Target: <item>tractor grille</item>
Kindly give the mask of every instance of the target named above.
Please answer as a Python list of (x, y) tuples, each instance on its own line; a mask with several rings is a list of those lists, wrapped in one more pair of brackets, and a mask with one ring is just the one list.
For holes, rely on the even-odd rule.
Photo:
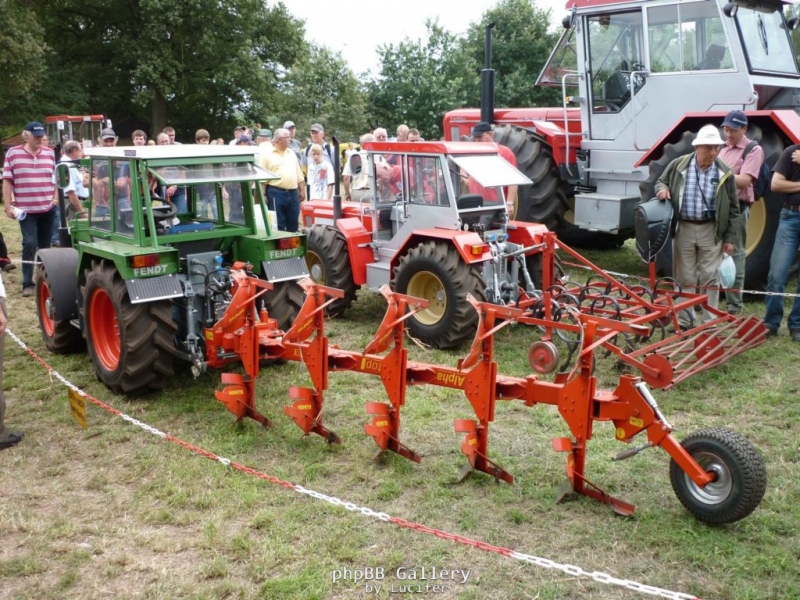
[(286, 259), (270, 261), (262, 261), (262, 268), (265, 278), (271, 282), (276, 282), (297, 279), (304, 276), (308, 276), (308, 271), (305, 259), (302, 257), (294, 257)]
[(174, 274), (170, 274), (162, 276), (138, 279), (133, 279), (125, 281), (129, 296), (130, 302), (133, 304), (155, 300), (179, 297), (184, 295), (178, 276)]
[(187, 255), (199, 253), (212, 252), (216, 250), (216, 246), (217, 240), (211, 239), (188, 241), (172, 244), (172, 246), (178, 250), (181, 259), (186, 259)]

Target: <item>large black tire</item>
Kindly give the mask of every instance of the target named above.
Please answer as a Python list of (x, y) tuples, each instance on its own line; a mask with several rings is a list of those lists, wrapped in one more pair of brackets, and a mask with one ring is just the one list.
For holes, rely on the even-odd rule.
[(270, 317), (278, 320), (278, 326), (281, 330), (286, 331), (290, 328), (305, 300), (305, 295), (302, 289), (295, 280), (275, 283), (273, 290), (266, 292), (263, 297), (265, 307)]
[(451, 348), (459, 346), (474, 337), (478, 318), (477, 313), (466, 299), (468, 293), (480, 301), (485, 301), (485, 286), (479, 266), (471, 266), (464, 262), (456, 249), (450, 244), (444, 242), (426, 241), (412, 248), (402, 257), (394, 271), (392, 287), (394, 291), (429, 300), (429, 308), (417, 313), (407, 321), (412, 336), (435, 348)]
[[(763, 292), (766, 288), (772, 249), (783, 203), (782, 195), (768, 190), (763, 199), (756, 202), (751, 208), (750, 218), (748, 223), (746, 248), (747, 252), (745, 264), (745, 288)], [(776, 132), (774, 127), (762, 129), (754, 125), (748, 128), (748, 137), (759, 142), (764, 151), (765, 161), (771, 168), (779, 158), (785, 147), (784, 137)]]
[[(756, 202), (752, 209), (747, 234), (747, 251), (745, 265), (745, 288), (762, 292), (766, 287), (770, 258), (779, 220), (782, 203), (781, 195), (768, 191), (763, 200)], [(691, 144), (696, 134), (686, 131), (678, 142), (665, 145), (662, 157), (649, 163), (649, 177), (639, 185), (643, 201), (655, 196), (655, 183), (670, 162), (677, 157), (693, 152), (694, 148)], [(765, 156), (765, 160), (770, 167), (774, 165), (784, 148), (785, 142), (783, 137), (772, 128), (764, 129), (754, 124), (748, 128), (748, 138), (761, 143)], [(672, 248), (671, 239), (656, 259), (657, 271), (660, 276), (672, 276)]]
[[(63, 354), (82, 351), (85, 347), (85, 343), (81, 330), (71, 324), (69, 319), (59, 319), (54, 316), (54, 308), (52, 304), (58, 291), (51, 286), (45, 265), (40, 263), (37, 268), (35, 280), (36, 288), (36, 299), (37, 313), (42, 334), (47, 350), (57, 354)], [(75, 290), (70, 290), (71, 294), (75, 294)]]
[(307, 238), (307, 248), (306, 261), (311, 278), (317, 283), (344, 291), (344, 297), (333, 302), (327, 307), (327, 315), (332, 316), (344, 313), (352, 304), (356, 297), (357, 287), (353, 279), (352, 269), (346, 240), (343, 234), (335, 227), (323, 225), (315, 225), (305, 230)]
[(517, 168), (532, 181), (532, 185), (519, 186), (516, 219), (523, 221), (541, 223), (547, 226), (549, 230), (559, 233), (563, 228), (565, 221), (564, 215), (568, 208), (568, 186), (560, 180), (551, 149), (545, 140), (536, 134), (519, 126), (506, 124), (497, 126), (494, 131), (494, 141), (511, 149), (517, 159)]
[(126, 286), (113, 264), (93, 260), (91, 268), (85, 270), (84, 302), (82, 311), (86, 341), (99, 380), (115, 393), (135, 395), (161, 390), (169, 378), (174, 375), (173, 362), (175, 353), (174, 340), (177, 328), (171, 317), (171, 304), (169, 300), (131, 304)]
[(718, 524), (735, 522), (747, 516), (757, 508), (766, 491), (767, 475), (763, 459), (749, 441), (737, 433), (721, 428), (708, 428), (692, 434), (683, 441), (682, 445), (698, 464), (708, 472), (716, 474), (716, 480), (701, 488), (690, 479), (673, 459), (670, 464), (670, 479), (676, 495), (685, 508), (699, 520), (708, 523)]

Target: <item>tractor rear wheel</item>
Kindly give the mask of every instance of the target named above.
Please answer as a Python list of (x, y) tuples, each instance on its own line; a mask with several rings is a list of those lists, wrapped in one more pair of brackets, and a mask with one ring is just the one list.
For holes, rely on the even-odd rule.
[(162, 389), (169, 377), (173, 376), (174, 342), (176, 326), (171, 317), (171, 302), (167, 300), (131, 304), (125, 283), (113, 265), (100, 261), (93, 261), (91, 268), (85, 270), (84, 304), (82, 309), (86, 341), (98, 378), (115, 393), (135, 395)]
[(289, 281), (276, 282), (273, 289), (265, 293), (263, 297), (264, 304), (270, 317), (277, 320), (279, 329), (286, 331), (290, 328), (305, 300), (305, 295), (301, 287), (293, 280)]
[(55, 311), (54, 303), (56, 291), (51, 286), (46, 267), (39, 263), (36, 274), (36, 304), (40, 327), (45, 344), (48, 350), (57, 354), (82, 351), (85, 346), (83, 337), (80, 329), (72, 325), (68, 319), (59, 320), (54, 317)]
[(560, 180), (551, 149), (545, 140), (532, 132), (515, 125), (497, 125), (494, 131), (494, 141), (511, 149), (515, 155), (518, 169), (532, 181), (532, 185), (519, 186), (516, 219), (523, 221), (542, 223), (550, 230), (558, 233), (562, 230), (568, 205), (568, 195), (567, 186)]
[(766, 491), (767, 475), (763, 459), (749, 441), (737, 433), (721, 428), (708, 428), (692, 434), (682, 442), (682, 446), (705, 471), (714, 475), (716, 479), (703, 487), (698, 486), (673, 459), (670, 464), (670, 477), (673, 489), (684, 507), (700, 521), (717, 524), (735, 522), (747, 516), (757, 508)]
[(357, 287), (353, 279), (352, 269), (346, 240), (343, 234), (335, 227), (323, 225), (314, 225), (305, 231), (307, 238), (307, 248), (306, 261), (311, 278), (319, 284), (339, 289), (344, 292), (344, 297), (333, 302), (327, 307), (327, 315), (332, 316), (344, 313), (352, 304), (356, 297)]
[(485, 287), (480, 268), (465, 263), (455, 248), (447, 242), (426, 241), (412, 248), (402, 257), (394, 271), (392, 290), (429, 301), (429, 307), (418, 312), (408, 320), (411, 335), (424, 343), (437, 348), (451, 348), (459, 346), (474, 336), (478, 318), (477, 313), (466, 299), (468, 293), (480, 301), (485, 301)]

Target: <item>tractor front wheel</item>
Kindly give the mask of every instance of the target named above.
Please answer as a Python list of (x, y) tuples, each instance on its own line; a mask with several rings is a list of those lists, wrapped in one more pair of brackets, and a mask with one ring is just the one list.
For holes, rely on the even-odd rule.
[(55, 308), (54, 304), (57, 291), (51, 285), (45, 264), (38, 264), (36, 276), (36, 303), (41, 332), (46, 346), (49, 351), (58, 354), (81, 351), (84, 347), (84, 342), (82, 334), (79, 328), (72, 325), (68, 319), (59, 320), (55, 316)]
[(334, 227), (323, 225), (315, 225), (305, 230), (307, 238), (307, 248), (306, 261), (311, 278), (318, 284), (339, 289), (344, 292), (344, 297), (333, 301), (327, 308), (327, 315), (332, 316), (344, 313), (351, 305), (356, 297), (357, 287), (354, 281), (346, 239), (342, 233)]
[(718, 524), (735, 522), (747, 516), (756, 509), (766, 492), (767, 475), (763, 459), (749, 441), (737, 433), (721, 428), (710, 428), (693, 433), (682, 442), (682, 446), (705, 471), (714, 475), (715, 479), (703, 487), (698, 486), (673, 459), (670, 464), (670, 479), (676, 495), (686, 509), (699, 520), (708, 523)]
[(176, 326), (171, 317), (171, 301), (160, 301), (131, 304), (126, 285), (113, 265), (99, 261), (94, 261), (91, 268), (85, 271), (84, 304), (82, 308), (86, 339), (98, 378), (115, 393), (135, 395), (162, 389), (168, 378), (173, 375), (174, 341)]
[(428, 241), (415, 246), (403, 256), (394, 271), (393, 289), (400, 293), (424, 299), (429, 302), (428, 308), (417, 312), (408, 322), (411, 335), (423, 342), (437, 348), (451, 348), (459, 346), (474, 336), (478, 315), (466, 298), (469, 293), (479, 301), (485, 301), (485, 287), (480, 268), (465, 263), (456, 249), (447, 243)]

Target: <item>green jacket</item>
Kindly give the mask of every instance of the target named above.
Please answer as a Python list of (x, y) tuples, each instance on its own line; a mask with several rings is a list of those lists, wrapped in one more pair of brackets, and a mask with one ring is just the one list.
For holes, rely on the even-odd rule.
[[(737, 190), (733, 172), (724, 162), (717, 158), (714, 163), (719, 172), (719, 182), (715, 196), (716, 225), (715, 232), (715, 241), (736, 244), (740, 212)], [(673, 221), (673, 236), (679, 227), (680, 217), (680, 212), (683, 201), (686, 178), (686, 172), (691, 159), (694, 154), (692, 153), (677, 158), (670, 162), (654, 186), (656, 194), (663, 190), (668, 190), (671, 196), (671, 200), (676, 217)]]

